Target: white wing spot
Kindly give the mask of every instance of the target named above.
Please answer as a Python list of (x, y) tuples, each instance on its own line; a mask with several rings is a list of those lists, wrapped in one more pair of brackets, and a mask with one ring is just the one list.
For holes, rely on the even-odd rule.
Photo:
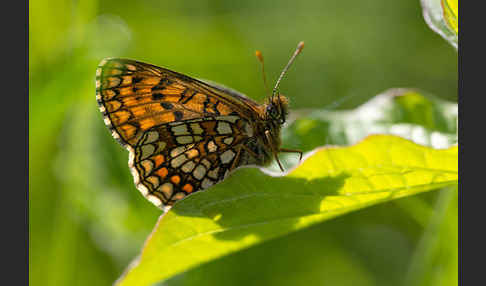
[(142, 145), (141, 147), (142, 155), (140, 159), (145, 159), (149, 157), (154, 153), (155, 149), (155, 147), (153, 145), (149, 144), (147, 145)]
[(104, 117), (104, 121), (105, 125), (110, 126), (111, 126), (111, 122), (109, 118), (108, 117)]
[(119, 139), (120, 137), (118, 133), (114, 131), (112, 131), (112, 135), (115, 139)]
[(193, 132), (193, 134), (201, 134), (205, 131), (200, 127), (200, 124), (196, 123), (191, 123), (190, 126)]
[(158, 207), (160, 207), (162, 205), (162, 201), (157, 197), (153, 195), (149, 194), (146, 197), (148, 200)]
[(208, 170), (211, 166), (211, 162), (209, 160), (205, 159), (204, 158), (201, 162), (202, 164), (206, 166), (206, 167)]
[(218, 120), (223, 120), (228, 121), (232, 123), (234, 123), (240, 118), (237, 116), (230, 115), (232, 116), (220, 116), (215, 118)]
[(159, 137), (159, 133), (156, 131), (152, 131), (148, 133), (146, 139), (145, 144), (155, 142)]
[(182, 125), (175, 126), (171, 128), (171, 130), (174, 134), (175, 136), (186, 135), (190, 135), (189, 130), (188, 132), (186, 124), (182, 124)]
[(220, 134), (231, 134), (232, 132), (232, 130), (230, 124), (224, 121), (218, 121), (217, 132)]
[(224, 164), (228, 163), (232, 160), (235, 155), (235, 154), (232, 150), (228, 150), (221, 154), (220, 158), (222, 163)]
[(209, 153), (210, 152), (216, 152), (217, 150), (217, 145), (213, 142), (215, 141), (210, 140), (212, 141), (209, 141), (207, 145)]
[(177, 168), (178, 167), (188, 160), (186, 157), (187, 156), (181, 155), (183, 156), (179, 156), (171, 160), (171, 165), (173, 168)]
[(170, 153), (171, 157), (175, 157), (177, 156), (186, 150), (184, 146), (178, 146), (180, 147), (175, 147), (177, 148), (172, 149)]
[(191, 136), (185, 135), (187, 136), (180, 136), (176, 137), (176, 141), (180, 144), (188, 144), (193, 142), (193, 137)]
[(137, 184), (136, 186), (138, 190), (143, 194), (141, 195), (147, 196), (147, 195), (149, 192), (147, 188), (142, 184)]
[(134, 179), (135, 186), (136, 185), (138, 185), (140, 181), (140, 177), (138, 172), (135, 167), (131, 167), (130, 170), (131, 173)]
[(183, 165), (181, 169), (182, 171), (186, 173), (190, 173), (194, 168), (195, 167), (195, 163), (193, 161), (189, 161)]
[(227, 137), (229, 138), (225, 138), (223, 141), (225, 144), (230, 145), (233, 141), (233, 137)]
[(206, 172), (206, 168), (202, 165), (198, 165), (194, 171), (193, 170), (193, 175), (196, 179), (200, 180), (205, 176)]

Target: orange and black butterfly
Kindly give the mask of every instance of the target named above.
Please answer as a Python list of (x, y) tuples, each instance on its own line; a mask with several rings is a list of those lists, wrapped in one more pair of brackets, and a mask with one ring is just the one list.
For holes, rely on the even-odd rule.
[[(206, 189), (224, 179), (232, 170), (245, 165), (268, 165), (274, 157), (283, 171), (277, 156), (279, 152), (302, 152), (281, 148), (280, 131), (282, 125), (286, 120), (288, 100), (278, 92), (278, 84), (290, 65), (303, 48), (302, 41), (279, 78), (271, 96), (263, 104), (259, 104), (244, 95), (224, 87), (198, 80), (164, 68), (132, 60), (109, 58), (102, 61), (96, 71), (96, 97), (105, 122), (115, 139), (129, 151), (129, 166), (134, 178), (135, 185), (146, 198), (158, 207), (166, 211), (177, 201), (192, 193)], [(257, 55), (263, 64), (261, 54), (257, 51)]]

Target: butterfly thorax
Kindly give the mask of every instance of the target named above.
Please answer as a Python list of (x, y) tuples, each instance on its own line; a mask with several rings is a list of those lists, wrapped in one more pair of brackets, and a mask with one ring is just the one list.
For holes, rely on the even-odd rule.
[(260, 114), (260, 119), (252, 123), (254, 132), (253, 142), (249, 141), (249, 147), (259, 156), (261, 156), (257, 163), (259, 165), (267, 165), (271, 162), (274, 155), (280, 149), (281, 143), (280, 132), (282, 126), (285, 122), (288, 110), (288, 101), (286, 97), (281, 94), (270, 97), (262, 107)]

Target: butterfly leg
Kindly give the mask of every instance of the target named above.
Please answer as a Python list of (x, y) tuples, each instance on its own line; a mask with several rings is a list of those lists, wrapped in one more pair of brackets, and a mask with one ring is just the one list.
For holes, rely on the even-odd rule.
[(285, 171), (282, 165), (281, 164), (281, 163), (278, 157), (278, 153), (274, 153), (275, 160), (276, 160), (279, 166), (279, 167), (283, 173)]
[(255, 152), (245, 145), (241, 145), (241, 148), (245, 149), (250, 155), (257, 159), (260, 157), (255, 153)]
[(241, 145), (241, 148), (243, 148), (251, 155), (256, 158), (258, 158), (258, 156), (255, 152), (245, 145)]
[(267, 129), (265, 132), (266, 139), (267, 137), (268, 142), (270, 142), (270, 146), (274, 155), (274, 157), (278, 164), (282, 172), (284, 172), (284, 168), (282, 166), (280, 161), (278, 157), (278, 152), (274, 149), (272, 143), (271, 145), (272, 140), (269, 129), (268, 131)]
[(299, 153), (299, 161), (303, 160), (302, 159), (303, 153), (301, 150), (291, 149), (282, 148), (278, 150), (280, 151), (278, 152), (294, 153)]

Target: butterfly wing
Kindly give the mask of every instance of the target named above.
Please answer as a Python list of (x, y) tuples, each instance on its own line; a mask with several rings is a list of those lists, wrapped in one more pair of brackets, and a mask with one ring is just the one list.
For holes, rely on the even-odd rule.
[(252, 163), (254, 159), (242, 150), (242, 145), (252, 136), (249, 122), (258, 119), (258, 112), (259, 105), (250, 99), (236, 92), (200, 81), (172, 71), (148, 64), (126, 59), (108, 59), (101, 62), (97, 70), (97, 99), (106, 124), (111, 130), (114, 137), (129, 150), (129, 165), (137, 187), (147, 199), (159, 207), (166, 209), (176, 201), (192, 193), (206, 188), (220, 181), (233, 169), (244, 164)]
[(177, 121), (198, 118), (235, 114), (249, 120), (255, 120), (257, 116), (258, 104), (248, 98), (236, 93), (231, 94), (220, 88), (189, 77), (157, 66), (126, 59), (106, 59), (101, 62), (97, 70), (97, 99), (101, 110), (105, 117), (105, 122), (114, 132), (114, 136), (119, 135), (118, 140), (123, 144), (135, 144), (145, 131), (157, 125)]
[(161, 125), (154, 127), (146, 132), (141, 139), (133, 148), (129, 162), (137, 187), (151, 202), (160, 207), (170, 206), (178, 200), (192, 193), (208, 188), (225, 178), (232, 169), (249, 163), (248, 155), (242, 153), (241, 147), (248, 137), (244, 132), (243, 125), (247, 124), (244, 120), (236, 116), (221, 116), (216, 119), (212, 118), (195, 119)]

